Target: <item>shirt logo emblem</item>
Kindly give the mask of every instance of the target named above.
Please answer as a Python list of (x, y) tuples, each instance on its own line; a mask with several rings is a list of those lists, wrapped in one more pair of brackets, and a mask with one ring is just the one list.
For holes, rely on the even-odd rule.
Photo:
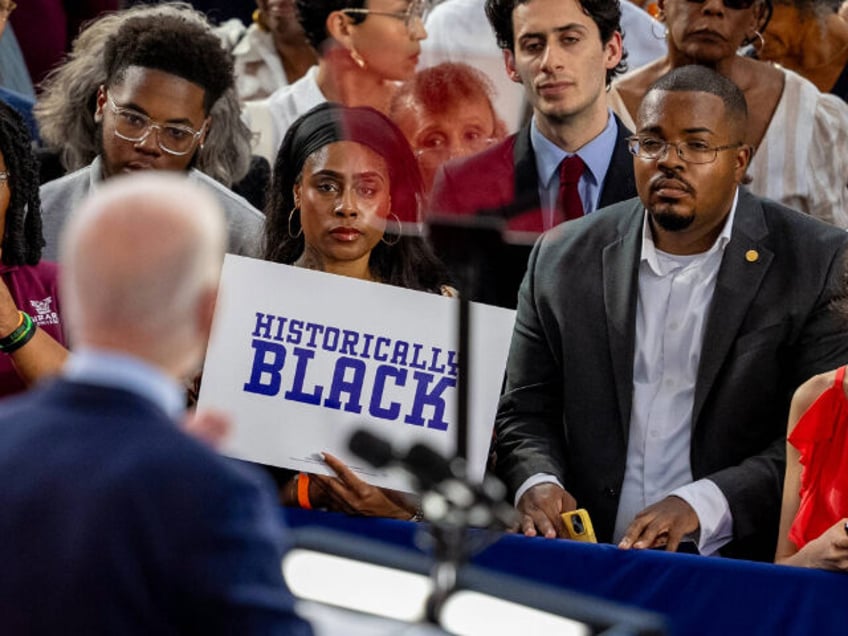
[(40, 326), (48, 324), (54, 325), (59, 324), (58, 314), (51, 308), (53, 301), (52, 295), (40, 300), (30, 300), (30, 304), (35, 311), (35, 315), (31, 316), (36, 324)]

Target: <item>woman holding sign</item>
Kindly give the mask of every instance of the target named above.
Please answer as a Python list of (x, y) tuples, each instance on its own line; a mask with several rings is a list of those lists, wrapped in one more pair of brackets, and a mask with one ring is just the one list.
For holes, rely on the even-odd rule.
[[(417, 222), (424, 187), (415, 158), (402, 132), (386, 117), (372, 108), (323, 103), (306, 113), (288, 129), (275, 162), (264, 240), (265, 260), (450, 296), (457, 294), (448, 284), (448, 272), (419, 234)], [(325, 463), (339, 476), (335, 477), (302, 474), (286, 481), (281, 495), (285, 504), (327, 508), (357, 514), (408, 519), (416, 517), (416, 504), (402, 494), (368, 485), (336, 458), (324, 452)]]

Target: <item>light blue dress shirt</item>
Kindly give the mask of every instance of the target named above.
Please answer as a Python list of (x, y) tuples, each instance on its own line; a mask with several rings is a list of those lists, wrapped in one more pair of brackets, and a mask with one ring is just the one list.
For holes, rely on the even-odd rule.
[[(578, 183), (578, 190), (584, 209), (584, 214), (588, 214), (597, 209), (601, 191), (617, 141), (618, 131), (616, 120), (611, 111), (608, 111), (608, 120), (605, 129), (597, 136), (575, 152), (582, 160), (586, 167)], [(530, 129), (530, 140), (535, 156), (537, 172), (539, 180), (538, 184), (544, 227), (548, 229), (553, 226), (559, 187), (559, 167), (562, 161), (570, 155), (544, 136), (539, 130), (533, 117)]]
[(134, 357), (113, 351), (88, 347), (82, 347), (75, 350), (66, 363), (63, 372), (65, 378), (73, 381), (129, 391), (145, 398), (157, 405), (176, 422), (180, 419), (185, 410), (185, 397), (183, 388), (174, 380), (155, 367)]

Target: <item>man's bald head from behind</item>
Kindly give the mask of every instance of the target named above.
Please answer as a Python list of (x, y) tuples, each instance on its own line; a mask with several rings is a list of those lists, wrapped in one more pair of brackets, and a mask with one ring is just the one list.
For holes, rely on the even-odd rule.
[(133, 355), (162, 368), (177, 378), (190, 371), (200, 360), (208, 338), (220, 270), (226, 243), (226, 231), (222, 210), (212, 197), (180, 175), (153, 173), (110, 180), (88, 197), (72, 215), (61, 241), (61, 285), (71, 338), (76, 345), (103, 348)]

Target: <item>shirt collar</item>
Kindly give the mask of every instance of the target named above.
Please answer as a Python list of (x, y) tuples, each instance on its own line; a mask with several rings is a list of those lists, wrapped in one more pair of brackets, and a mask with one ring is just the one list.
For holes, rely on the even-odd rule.
[[(649, 266), (653, 269), (655, 273), (661, 273), (661, 269), (658, 262), (658, 251), (654, 242), (650, 224), (648, 220), (648, 213), (646, 209), (643, 216), (642, 239), (640, 262), (647, 262)], [(721, 232), (712, 246), (704, 255), (718, 251), (723, 251), (731, 238), (737, 205), (739, 191), (738, 186), (735, 191), (729, 214), (728, 214)]]
[[(606, 175), (618, 138), (618, 128), (616, 119), (608, 109), (608, 118), (606, 126), (601, 133), (577, 150), (576, 154), (582, 159), (587, 169), (585, 173), (596, 183), (602, 183)], [(530, 139), (535, 157), (537, 171), (542, 188), (550, 188), (552, 181), (557, 174), (562, 160), (571, 155), (545, 137), (538, 129), (534, 116), (531, 121), (530, 132)]]
[(175, 421), (181, 417), (185, 409), (184, 391), (178, 383), (158, 368), (132, 356), (115, 351), (88, 347), (81, 347), (76, 349), (65, 364), (63, 374), (67, 379), (101, 386), (126, 390), (141, 396), (153, 402)]

